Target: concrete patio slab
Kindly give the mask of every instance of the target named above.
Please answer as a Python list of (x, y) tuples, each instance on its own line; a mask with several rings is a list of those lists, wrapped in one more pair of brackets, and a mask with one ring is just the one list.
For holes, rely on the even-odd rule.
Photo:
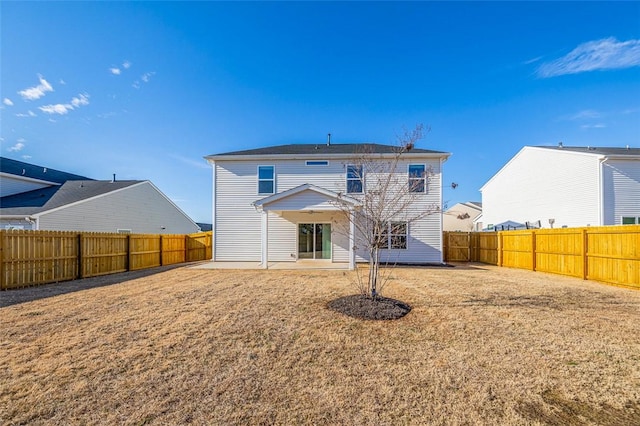
[[(319, 260), (299, 260), (295, 262), (269, 262), (268, 269), (281, 270), (348, 270), (348, 263), (344, 262), (335, 262)], [(263, 269), (261, 263), (257, 262), (204, 262), (190, 267), (196, 269), (240, 269), (244, 270), (259, 269)]]

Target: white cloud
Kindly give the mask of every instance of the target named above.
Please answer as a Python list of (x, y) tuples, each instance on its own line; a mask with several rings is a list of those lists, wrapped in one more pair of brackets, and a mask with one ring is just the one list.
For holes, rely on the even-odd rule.
[(12, 106), (14, 105), (12, 101), (8, 98), (4, 98), (3, 100), (3, 104), (7, 106)]
[(123, 61), (122, 67), (125, 69), (129, 69), (131, 66), (131, 62), (127, 61), (125, 61), (124, 63)]
[(28, 155), (23, 155), (20, 157), (26, 160), (28, 160), (32, 158), (32, 156)]
[(18, 117), (24, 118), (25, 117), (34, 117), (38, 116), (32, 111), (30, 110), (26, 113), (16, 113), (15, 116)]
[(16, 144), (8, 148), (7, 151), (12, 152), (17, 152), (22, 150), (25, 146), (25, 144), (21, 142), (17, 142)]
[(18, 94), (20, 94), (24, 100), (35, 100), (45, 96), (46, 92), (50, 92), (53, 91), (53, 87), (40, 75), (38, 75), (39, 81), (39, 85), (19, 91)]
[(600, 128), (605, 128), (606, 126), (606, 125), (602, 123), (599, 123), (595, 124), (586, 124), (581, 126), (581, 128), (585, 129)]
[(144, 74), (141, 77), (142, 81), (146, 82), (145, 83), (149, 82), (151, 76), (155, 75), (155, 72), (149, 72)]
[(602, 116), (603, 115), (599, 112), (594, 110), (583, 110), (567, 118), (570, 120), (576, 120), (589, 119), (598, 118)]
[(538, 56), (538, 57), (533, 58), (525, 61), (524, 64), (527, 65), (540, 61), (542, 58), (542, 56)]
[(135, 81), (132, 85), (134, 88), (138, 89), (142, 86), (140, 80), (144, 83), (148, 83), (150, 81), (151, 77), (155, 75), (157, 73), (153, 72), (148, 72), (141, 75), (140, 79)]
[(109, 68), (109, 70), (112, 74), (116, 75), (120, 75), (121, 74), (121, 70), (119, 68), (111, 67), (113, 68)]
[(584, 72), (597, 70), (618, 69), (640, 66), (640, 40), (632, 40), (620, 42), (612, 36), (608, 38), (592, 41), (581, 44), (565, 56), (556, 60), (542, 64), (537, 70), (538, 76), (545, 78), (569, 74), (574, 74)]
[(65, 115), (70, 111), (81, 106), (89, 104), (89, 94), (79, 94), (78, 97), (73, 97), (70, 103), (62, 104), (57, 104), (45, 105), (38, 108), (43, 112), (50, 114), (54, 114)]
[(52, 104), (50, 105), (46, 105), (39, 107), (40, 110), (45, 113), (52, 114), (58, 114), (62, 115), (66, 114), (71, 110), (73, 110), (73, 106), (69, 104)]
[(72, 98), (71, 103), (74, 107), (78, 107), (82, 105), (87, 105), (89, 104), (88, 95), (84, 94), (81, 94), (77, 97)]

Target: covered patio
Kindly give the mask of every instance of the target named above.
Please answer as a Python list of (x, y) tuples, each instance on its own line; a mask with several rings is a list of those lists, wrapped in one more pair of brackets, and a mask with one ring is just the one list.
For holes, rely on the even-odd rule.
[[(253, 203), (254, 208), (261, 214), (261, 260), (259, 267), (265, 269), (354, 269), (356, 259), (353, 251), (355, 230), (351, 218), (360, 203), (356, 199), (310, 184), (305, 184), (264, 198)], [(337, 248), (335, 234), (327, 214), (344, 213), (350, 216), (340, 220), (348, 227), (343, 233), (342, 254), (346, 257), (337, 259), (331, 248)], [(281, 253), (280, 247), (290, 247), (296, 246), (295, 253)]]

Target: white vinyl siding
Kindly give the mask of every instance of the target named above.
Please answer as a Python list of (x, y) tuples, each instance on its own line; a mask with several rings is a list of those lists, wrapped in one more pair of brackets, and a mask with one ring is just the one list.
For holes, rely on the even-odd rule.
[(604, 225), (617, 225), (622, 224), (622, 217), (640, 217), (640, 160), (608, 160), (603, 165), (603, 183), (604, 205)]
[(197, 232), (200, 228), (149, 182), (143, 182), (81, 202), (43, 213), (39, 216), (39, 229), (44, 230), (88, 231), (103, 232), (115, 232), (119, 229), (127, 229), (134, 233), (167, 234), (184, 234)]
[[(261, 261), (261, 214), (251, 204), (269, 195), (256, 195), (256, 170), (261, 161), (239, 160), (215, 160), (214, 217), (215, 240), (214, 261)], [(336, 219), (342, 212), (336, 211), (327, 198), (313, 191), (305, 192), (269, 204), (269, 261), (292, 261), (291, 253), (296, 253), (297, 223), (316, 223), (325, 222), (324, 218), (315, 215), (328, 215), (332, 220), (332, 256), (334, 262), (349, 262), (348, 223), (345, 217), (342, 221)], [(346, 172), (348, 160), (332, 160), (327, 166), (309, 167), (304, 158), (295, 160), (278, 160), (273, 162), (276, 172), (277, 194), (304, 184), (311, 184), (338, 193), (346, 193)], [(441, 261), (440, 214), (433, 214), (409, 226), (409, 234), (407, 240), (407, 250), (393, 250), (393, 252), (403, 252), (400, 262), (427, 263)], [(441, 206), (440, 191), (434, 190), (416, 200), (414, 207), (417, 211), (423, 211), (433, 205)], [(429, 182), (430, 188), (439, 188), (441, 183), (440, 158), (420, 161), (431, 167), (434, 173)], [(408, 162), (404, 161), (400, 167), (405, 185)], [(359, 252), (358, 261), (366, 260), (366, 254)], [(314, 210), (313, 214), (306, 212), (295, 212), (295, 210)], [(298, 220), (297, 214), (308, 218)]]
[(313, 213), (289, 211), (285, 211), (280, 215), (273, 213), (269, 213), (269, 262), (281, 262), (296, 261), (298, 256), (298, 247), (297, 243), (299, 223), (330, 223), (332, 227), (331, 239), (332, 243), (332, 262), (348, 262), (349, 258), (348, 245), (348, 234), (345, 234), (343, 230), (349, 228), (345, 225), (347, 221), (343, 213), (338, 211)]
[(521, 223), (540, 221), (543, 227), (549, 227), (549, 219), (555, 219), (554, 227), (596, 226), (600, 224), (600, 202), (599, 161), (597, 156), (571, 152), (532, 147), (525, 147), (482, 188), (483, 224), (496, 224), (510, 220)]

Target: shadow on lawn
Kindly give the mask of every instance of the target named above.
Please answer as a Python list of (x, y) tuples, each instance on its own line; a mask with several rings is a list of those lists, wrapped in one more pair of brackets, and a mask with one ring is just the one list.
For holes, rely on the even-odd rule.
[(0, 308), (70, 293), (95, 288), (121, 283), (127, 281), (145, 277), (177, 268), (182, 267), (189, 264), (175, 264), (165, 266), (135, 271), (119, 273), (82, 279), (48, 284), (23, 288), (6, 290), (0, 291)]

